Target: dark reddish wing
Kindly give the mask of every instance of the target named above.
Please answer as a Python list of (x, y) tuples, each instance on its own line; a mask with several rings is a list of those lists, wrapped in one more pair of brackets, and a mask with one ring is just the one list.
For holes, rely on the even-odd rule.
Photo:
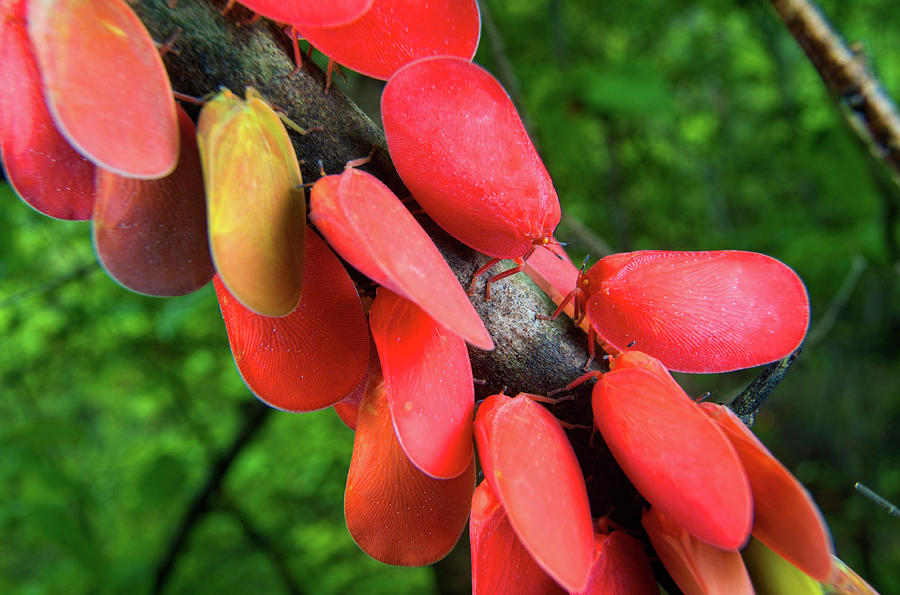
[(749, 482), (736, 452), (724, 435), (685, 393), (662, 366), (643, 353), (627, 352), (612, 362), (612, 371), (603, 375), (593, 390), (592, 405), (596, 424), (614, 457), (635, 486), (651, 504), (701, 540), (723, 549), (736, 549), (745, 543), (750, 533), (752, 517), (752, 500)]
[[(198, 149), (194, 142), (183, 143), (178, 165), (169, 176), (154, 181), (129, 178), (98, 168), (97, 175), (97, 202), (94, 209), (92, 231), (95, 249), (101, 263), (112, 278), (132, 291), (155, 296), (175, 296), (190, 293), (207, 284), (215, 273), (209, 251), (203, 178)], [(180, 136), (190, 140), (194, 135), (194, 124), (185, 111), (179, 107)]]
[(431, 564), (444, 557), (454, 547), (465, 527), (475, 483), (474, 457), (465, 472), (455, 478), (443, 480), (429, 477), (413, 465), (406, 456), (396, 437), (380, 374), (371, 374), (359, 411), (352, 457), (345, 490), (344, 509), (348, 530), (356, 543), (370, 556), (384, 563), (405, 566), (420, 566)]
[(761, 254), (738, 251), (695, 252), (639, 251), (608, 256), (594, 265), (586, 275), (590, 282), (586, 307), (593, 328), (601, 339), (621, 351), (632, 346), (657, 358), (670, 370), (700, 373), (723, 372), (760, 365), (786, 356), (799, 346), (805, 335), (809, 320), (809, 300), (803, 283), (791, 269), (779, 261)]
[(402, 66), (423, 56), (450, 55), (471, 60), (477, 47), (480, 33), (480, 16), (476, 0), (376, 0), (363, 16), (348, 24), (336, 27), (318, 27), (295, 23), (299, 34), (331, 59), (363, 74), (385, 81)]
[(365, 374), (369, 360), (369, 337), (364, 312), (352, 282), (340, 262), (316, 234), (308, 229), (305, 237), (307, 261), (304, 271), (304, 290), (300, 303), (294, 311), (285, 317), (274, 318), (257, 315), (239, 303), (216, 277), (214, 282), (235, 362), (245, 382), (254, 394), (271, 406), (288, 411), (310, 411), (334, 405), (353, 391)]
[(496, 258), (520, 258), (539, 240), (550, 237), (560, 218), (559, 201), (549, 175), (533, 146), (510, 99), (498, 81), (482, 68), (460, 58), (439, 57), (420, 60), (404, 67), (389, 80), (382, 95), (381, 110), (389, 149), (396, 168), (415, 199), (442, 228), (470, 247)]
[(491, 489), (488, 481), (482, 481), (477, 488), (473, 497), (469, 526), (472, 561), (472, 595), (561, 595), (566, 592), (542, 569), (524, 547), (516, 535), (499, 500)]
[(310, 219), (336, 251), (353, 266), (370, 278), (394, 292), (414, 302), (438, 322), (475, 346), (485, 349), (493, 349), (493, 343), (483, 323), (451, 270), (431, 239), (400, 201), (386, 186), (369, 173), (349, 167), (342, 174), (322, 177), (314, 184), (310, 199)]
[(542, 568), (561, 585), (571, 590), (583, 589), (588, 579), (593, 556), (593, 530), (584, 479), (570, 443), (558, 421), (544, 408), (525, 396), (511, 398), (501, 395), (495, 395), (485, 400), (478, 411), (475, 423), (478, 451), (487, 480), (502, 503), (517, 536)]
[(126, 176), (142, 178), (157, 178), (171, 173), (177, 161), (179, 152), (178, 126), (174, 101), (169, 80), (155, 44), (141, 22), (124, 0), (30, 0), (29, 6), (28, 30), (42, 74), (46, 99), (59, 129), (76, 149), (98, 165)]
[(346, 24), (360, 17), (371, 7), (373, 0), (329, 0), (325, 2), (318, 0), (241, 0), (241, 4), (266, 17), (281, 22), (296, 26), (304, 25), (314, 27), (332, 27)]
[(25, 13), (26, 3), (22, 0), (4, 4), (0, 13), (0, 151), (7, 178), (15, 191), (26, 203), (45, 215), (66, 220), (90, 220), (94, 201), (94, 165), (74, 150), (57, 130), (43, 98), (41, 78), (26, 29)]

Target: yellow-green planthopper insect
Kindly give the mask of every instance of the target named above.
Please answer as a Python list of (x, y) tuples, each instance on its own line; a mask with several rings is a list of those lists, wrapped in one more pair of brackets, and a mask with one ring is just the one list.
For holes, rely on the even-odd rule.
[(203, 166), (206, 191), (210, 246), (216, 268), (222, 281), (234, 297), (249, 309), (261, 315), (273, 317), (288, 315), (300, 301), (304, 257), (305, 207), (298, 163), (285, 127), (279, 117), (254, 89), (248, 87), (244, 101), (225, 88), (204, 105), (198, 121), (197, 138)]

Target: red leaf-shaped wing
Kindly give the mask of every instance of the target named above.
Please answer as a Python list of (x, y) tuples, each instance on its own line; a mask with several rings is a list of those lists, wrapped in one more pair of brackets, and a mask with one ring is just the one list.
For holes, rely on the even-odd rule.
[(439, 323), (476, 347), (492, 350), (493, 344), (485, 327), (455, 276), (430, 238), (396, 196), (382, 183), (369, 173), (349, 167), (342, 174), (322, 177), (313, 186), (310, 201), (310, 218), (332, 247), (353, 266), (373, 280), (394, 292), (414, 302)]
[(24, 201), (43, 214), (60, 219), (75, 220), (90, 219), (94, 201), (94, 164), (82, 157), (59, 133), (44, 101), (41, 79), (26, 28), (24, 0), (5, 4), (0, 13), (0, 153), (7, 177), (13, 188)]
[(740, 595), (753, 595), (754, 590), (740, 554), (737, 550), (727, 551), (707, 544), (693, 536), (654, 507), (644, 512), (642, 523), (659, 558), (679, 588), (687, 595), (713, 595), (717, 594)]
[(476, 489), (473, 497), (469, 525), (472, 562), (472, 595), (556, 595), (566, 593), (537, 563), (516, 535), (499, 500), (492, 490), (488, 481), (482, 481)]
[(496, 258), (520, 258), (538, 241), (551, 236), (560, 218), (559, 201), (549, 175), (533, 146), (511, 101), (500, 83), (484, 69), (460, 58), (438, 57), (419, 60), (399, 70), (388, 82), (383, 92), (381, 106), (383, 123), (390, 153), (398, 172), (416, 200), (443, 229), (472, 248)]
[(480, 16), (476, 0), (432, 0), (425, 2), (418, 0), (376, 0), (367, 12), (353, 22), (337, 27), (315, 27), (295, 23), (298, 32), (314, 46), (330, 58), (365, 75), (386, 80), (403, 65), (424, 56), (451, 55), (471, 60), (477, 47), (480, 33)]
[(355, 542), (370, 556), (384, 563), (405, 566), (420, 566), (433, 563), (442, 558), (454, 547), (465, 527), (475, 483), (474, 456), (465, 472), (453, 479), (435, 479), (424, 474), (410, 462), (396, 438), (383, 383), (379, 374), (372, 373), (359, 412), (352, 456), (345, 492), (344, 511), (348, 529)]
[(749, 538), (752, 516), (752, 500), (749, 482), (736, 452), (722, 432), (684, 392), (661, 365), (644, 354), (628, 351), (612, 362), (612, 371), (604, 374), (593, 390), (592, 403), (595, 421), (612, 454), (634, 485), (651, 504), (698, 538), (723, 549), (737, 549)]
[(713, 403), (701, 403), (701, 407), (720, 427), (734, 446), (748, 475), (753, 493), (754, 505), (754, 516), (753, 535), (781, 556), (818, 581), (826, 581), (831, 570), (833, 550), (830, 535), (820, 512), (807, 491), (740, 420), (726, 407)]
[(130, 177), (155, 178), (167, 175), (175, 167), (179, 152), (179, 139), (175, 105), (169, 80), (158, 51), (143, 24), (123, 0), (29, 0), (28, 29), (42, 74), (46, 99), (59, 129), (77, 150), (102, 167)]
[(516, 534), (541, 567), (559, 583), (569, 590), (583, 589), (588, 579), (593, 557), (593, 531), (584, 480), (573, 450), (559, 422), (544, 408), (525, 396), (511, 398), (501, 395), (495, 395), (485, 400), (479, 408), (475, 422), (478, 450), (486, 478), (502, 503)]
[(658, 595), (659, 589), (651, 567), (640, 541), (622, 531), (614, 531), (607, 535), (599, 534), (595, 535), (595, 545), (594, 560), (588, 586), (583, 590), (571, 595)]
[(304, 0), (239, 0), (245, 5), (252, 10), (266, 17), (280, 22), (298, 26), (304, 25), (314, 27), (333, 27), (346, 24), (362, 16), (373, 5), (373, 0), (331, 0), (327, 2)]
[(693, 252), (640, 251), (604, 257), (586, 275), (590, 285), (586, 308), (593, 328), (602, 340), (621, 351), (633, 343), (635, 348), (658, 358), (668, 369), (685, 372), (705, 373), (722, 372), (760, 365), (786, 356), (799, 346), (805, 334), (809, 319), (809, 300), (803, 283), (791, 269), (779, 261), (761, 254), (738, 251)]
[[(94, 209), (92, 230), (95, 249), (101, 263), (112, 278), (127, 288), (139, 293), (157, 296), (177, 296), (195, 291), (210, 281), (215, 273), (210, 255), (207, 234), (206, 207), (199, 153), (195, 142), (182, 143), (178, 166), (169, 176), (154, 180), (144, 180), (124, 177), (101, 168), (97, 169), (97, 201)], [(180, 136), (190, 140), (194, 135), (194, 124), (184, 110), (179, 108)]]
[(474, 386), (468, 352), (464, 341), (438, 324), (423, 310), (414, 303), (380, 287), (370, 311), (370, 327), (378, 352), (385, 380), (388, 402), (398, 439), (410, 460), (423, 472), (435, 478), (453, 478), (465, 471), (471, 462), (473, 450), (472, 423), (474, 404)]
[(316, 234), (307, 229), (305, 244), (307, 262), (304, 272), (304, 290), (300, 303), (292, 313), (284, 317), (274, 318), (258, 315), (244, 307), (229, 293), (217, 276), (214, 282), (234, 359), (243, 379), (253, 393), (267, 404), (286, 411), (309, 411), (331, 406), (345, 397), (357, 386), (365, 373), (369, 359), (369, 340), (364, 311), (352, 282), (340, 262)]

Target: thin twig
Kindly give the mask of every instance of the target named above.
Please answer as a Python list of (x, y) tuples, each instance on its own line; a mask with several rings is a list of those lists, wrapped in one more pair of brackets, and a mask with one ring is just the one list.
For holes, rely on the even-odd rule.
[(860, 482), (856, 482), (853, 487), (870, 500), (883, 508), (892, 516), (900, 518), (900, 508), (888, 501)]
[(765, 366), (759, 374), (729, 405), (736, 415), (750, 428), (754, 424), (756, 413), (768, 397), (782, 380), (790, 367), (803, 348), (802, 345), (786, 357)]
[(848, 303), (851, 295), (867, 266), (867, 260), (858, 253), (854, 258), (848, 271), (842, 283), (828, 307), (818, 322), (811, 330), (806, 341), (808, 347), (817, 344), (824, 338), (834, 325), (840, 313)]
[(853, 129), (866, 144), (874, 155), (888, 165), (892, 171), (894, 182), (900, 185), (900, 117), (895, 106), (867, 65), (864, 56), (851, 50), (814, 4), (809, 0), (769, 0), (789, 30), (815, 66), (826, 86), (842, 107), (842, 112)]

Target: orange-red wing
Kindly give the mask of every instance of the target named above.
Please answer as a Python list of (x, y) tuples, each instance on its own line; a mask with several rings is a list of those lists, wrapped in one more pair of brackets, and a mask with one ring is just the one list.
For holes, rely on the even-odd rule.
[(349, 167), (341, 174), (321, 177), (313, 187), (310, 200), (310, 219), (333, 248), (354, 267), (381, 285), (414, 302), (439, 323), (476, 347), (492, 349), (493, 343), (484, 325), (455, 276), (427, 234), (395, 195), (382, 183), (369, 173)]
[(369, 314), (372, 336), (377, 347), (386, 386), (388, 403), (398, 438), (407, 456), (424, 473), (437, 478), (453, 478), (464, 472), (469, 466), (473, 452), (472, 420), (474, 411), (474, 386), (468, 352), (464, 341), (437, 323), (423, 310), (414, 303), (384, 288), (379, 288)]
[(352, 457), (345, 490), (344, 509), (348, 530), (356, 543), (370, 556), (384, 563), (405, 566), (423, 566), (440, 560), (454, 547), (465, 527), (475, 483), (474, 457), (465, 472), (453, 479), (435, 479), (424, 474), (409, 461), (396, 437), (383, 382), (379, 374), (372, 373), (359, 410)]
[(515, 534), (500, 501), (493, 492), (488, 481), (482, 481), (476, 489), (473, 497), (469, 527), (472, 562), (472, 595), (561, 595), (566, 592), (540, 567)]
[(124, 0), (29, 0), (28, 5), (28, 30), (42, 74), (46, 100), (60, 131), (79, 152), (100, 166), (126, 176), (142, 178), (159, 178), (174, 170), (179, 152), (178, 127), (174, 99), (168, 77), (155, 44), (141, 22)]
[(640, 251), (609, 256), (600, 260), (586, 274), (590, 285), (586, 308), (592, 326), (601, 339), (621, 351), (630, 345), (659, 359), (670, 370), (701, 373), (723, 372), (760, 365), (786, 356), (798, 347), (805, 335), (809, 320), (809, 302), (805, 287), (794, 271), (781, 262), (762, 254), (737, 251), (689, 252)]
[(307, 264), (304, 273), (305, 289), (298, 307), (287, 316), (275, 318), (258, 315), (244, 307), (227, 290), (217, 276), (214, 282), (234, 359), (244, 381), (255, 395), (270, 406), (289, 411), (310, 411), (334, 405), (353, 391), (365, 374), (369, 360), (369, 340), (365, 314), (352, 282), (344, 268), (327, 246), (314, 232), (308, 230), (306, 237)]
[(818, 581), (824, 581), (828, 578), (832, 565), (833, 548), (829, 532), (820, 512), (807, 491), (742, 422), (726, 407), (712, 403), (703, 403), (699, 406), (716, 422), (734, 446), (749, 477), (754, 499), (754, 514), (753, 535), (778, 554)]
[(679, 588), (687, 595), (713, 595), (718, 594), (739, 595), (754, 595), (754, 590), (740, 554), (737, 550), (725, 550), (714, 547), (696, 538), (654, 507), (644, 512), (642, 523), (659, 558)]
[(5, 2), (0, 11), (0, 153), (7, 178), (15, 191), (27, 204), (45, 215), (66, 220), (90, 220), (94, 201), (94, 165), (73, 149), (57, 130), (44, 100), (41, 79), (26, 28), (26, 4), (24, 0)]
[[(112, 278), (127, 288), (139, 293), (157, 296), (177, 296), (195, 291), (210, 281), (214, 274), (207, 235), (206, 208), (200, 157), (195, 143), (187, 142), (182, 145), (179, 164), (169, 176), (155, 180), (143, 180), (121, 176), (101, 168), (97, 169), (97, 201), (94, 209), (92, 230), (95, 249), (101, 263)], [(190, 140), (194, 135), (194, 125), (185, 111), (179, 107), (179, 121), (181, 136)]]
[(629, 351), (612, 361), (612, 371), (604, 374), (593, 390), (592, 403), (595, 422), (613, 456), (641, 494), (675, 522), (703, 541), (724, 549), (737, 549), (745, 543), (750, 533), (753, 505), (749, 481), (735, 450), (723, 433), (684, 392), (659, 362), (642, 353)]
[(400, 67), (418, 58), (439, 55), (452, 55), (471, 60), (477, 47), (480, 34), (480, 16), (476, 0), (375, 0), (367, 12), (353, 22), (337, 27), (317, 27), (300, 24), (294, 24), (301, 36), (330, 58), (365, 75), (386, 80)]
[(640, 541), (622, 531), (615, 530), (608, 534), (595, 534), (595, 543), (594, 560), (588, 585), (585, 589), (571, 595), (659, 595), (659, 589), (649, 561)]
[(486, 70), (464, 59), (444, 56), (419, 60), (402, 68), (389, 80), (382, 95), (381, 110), (388, 146), (394, 165), (415, 199), (443, 229), (470, 247), (496, 258), (520, 258), (538, 241), (551, 236), (560, 218), (559, 200), (549, 175), (528, 136), (512, 102), (499, 82)]
[(374, 0), (330, 0), (326, 2), (313, 0), (240, 0), (241, 4), (268, 18), (295, 26), (304, 25), (314, 27), (333, 27), (346, 24), (360, 18), (371, 6)]
[(570, 590), (583, 589), (588, 579), (593, 558), (594, 543), (592, 523), (584, 480), (572, 447), (558, 420), (543, 407), (525, 396), (510, 398), (503, 395), (494, 395), (485, 400), (479, 408), (475, 422), (478, 450), (486, 478), (502, 504), (516, 535), (542, 568), (561, 585)]

